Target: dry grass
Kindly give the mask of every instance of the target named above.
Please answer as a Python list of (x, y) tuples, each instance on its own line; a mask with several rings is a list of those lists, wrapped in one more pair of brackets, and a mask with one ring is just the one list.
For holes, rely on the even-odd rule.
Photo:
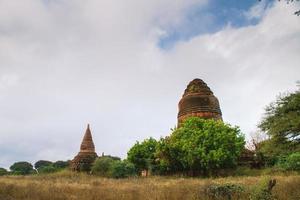
[[(263, 177), (233, 177), (212, 179), (190, 178), (162, 177), (139, 178), (123, 179), (109, 179), (68, 172), (60, 172), (62, 173), (40, 176), (12, 176), (0, 177), (0, 200), (64, 200), (94, 200), (98, 199), (105, 200), (115, 199), (120, 200), (138, 199), (147, 200), (194, 200), (209, 199), (205, 194), (207, 187), (213, 184), (221, 184), (230, 183), (242, 185), (246, 189), (239, 199), (248, 199), (251, 188), (257, 184)], [(271, 176), (277, 180), (277, 184), (274, 188), (274, 193), (278, 199), (287, 200), (300, 200), (300, 175), (292, 175), (290, 176)]]

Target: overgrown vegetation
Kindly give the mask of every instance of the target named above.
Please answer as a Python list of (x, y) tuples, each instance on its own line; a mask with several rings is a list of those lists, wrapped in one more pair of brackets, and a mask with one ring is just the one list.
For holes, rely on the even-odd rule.
[(181, 174), (193, 176), (198, 175), (214, 175), (218, 173), (218, 170), (223, 169), (234, 168), (237, 163), (237, 159), (245, 145), (244, 137), (237, 127), (233, 127), (220, 121), (202, 119), (195, 117), (191, 117), (182, 123), (181, 127), (174, 130), (171, 135), (158, 141), (152, 138), (147, 139), (140, 143), (138, 142), (128, 151), (128, 160), (133, 163), (139, 172), (143, 170), (150, 170), (152, 174)]
[(264, 177), (238, 177), (216, 178), (208, 178), (204, 179), (194, 178), (164, 177), (158, 177), (154, 176), (147, 178), (110, 179), (89, 175), (85, 173), (77, 173), (69, 171), (62, 171), (57, 173), (31, 176), (4, 176), (0, 177), (0, 199), (29, 200), (39, 200), (43, 199), (60, 200), (66, 200), (70, 199), (75, 200), (93, 200), (101, 198), (103, 200), (114, 199), (127, 200), (132, 199), (155, 200), (180, 200), (184, 199), (193, 200), (210, 200), (214, 199), (223, 200), (228, 200), (229, 196), (233, 199), (249, 199), (254, 191), (258, 194), (262, 194), (268, 184), (261, 184), (267, 180), (271, 180), (276, 179), (277, 183), (271, 190), (271, 194), (279, 200), (298, 200), (300, 195), (299, 184), (300, 186), (300, 175), (295, 175)]

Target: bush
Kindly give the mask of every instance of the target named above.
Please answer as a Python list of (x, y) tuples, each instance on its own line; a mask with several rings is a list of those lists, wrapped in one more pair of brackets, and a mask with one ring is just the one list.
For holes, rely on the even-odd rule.
[(272, 194), (272, 190), (275, 185), (276, 185), (276, 179), (264, 178), (258, 185), (254, 187), (252, 193), (251, 191), (250, 200), (271, 200), (275, 199), (274, 195)]
[(69, 167), (70, 164), (69, 161), (57, 161), (53, 163), (53, 167), (62, 169), (65, 168)]
[(39, 170), (40, 167), (43, 167), (52, 165), (52, 163), (53, 162), (44, 160), (41, 160), (37, 161), (34, 165), (35, 169)]
[(139, 173), (144, 170), (148, 170), (152, 171), (156, 169), (157, 168), (155, 160), (155, 155), (158, 142), (153, 138), (150, 137), (149, 139), (145, 139), (142, 143), (136, 142), (134, 145), (128, 152), (127, 154), (127, 158), (130, 162), (134, 164), (135, 168), (137, 169)]
[(57, 172), (59, 169), (54, 167), (55, 166), (49, 165), (51, 166), (43, 166), (39, 168), (38, 172), (42, 174), (51, 173)]
[(30, 174), (35, 172), (35, 170), (34, 170), (32, 165), (28, 162), (17, 162), (15, 163), (11, 166), (10, 167), (11, 172), (12, 170), (12, 174), (17, 175), (25, 175)]
[(300, 170), (300, 152), (295, 153), (291, 154), (287, 157), (286, 162), (286, 168), (289, 170)]
[(109, 177), (110, 175), (110, 171), (112, 163), (119, 161), (119, 159), (116, 159), (109, 156), (103, 156), (98, 158), (97, 158), (93, 164), (91, 170), (92, 174), (101, 175), (99, 176)]
[(229, 200), (234, 199), (232, 198), (240, 199), (240, 195), (244, 192), (244, 187), (234, 184), (226, 184), (222, 185), (212, 185), (207, 188), (206, 192), (207, 196), (213, 199), (225, 199), (225, 198)]
[(184, 121), (182, 125), (171, 134), (171, 136), (161, 140), (158, 145), (157, 150), (157, 155), (160, 162), (167, 163), (168, 169), (174, 172), (183, 172), (193, 176), (202, 173), (206, 175), (212, 175), (217, 174), (217, 171), (221, 169), (232, 168), (236, 166), (238, 158), (243, 148), (245, 143), (243, 135), (237, 127), (233, 127), (220, 121), (212, 120), (207, 120), (195, 117), (191, 117)]
[(110, 176), (113, 178), (124, 178), (136, 175), (136, 170), (133, 164), (127, 161), (116, 161), (112, 163), (110, 167)]
[(0, 176), (7, 175), (8, 173), (6, 169), (2, 168), (0, 168)]

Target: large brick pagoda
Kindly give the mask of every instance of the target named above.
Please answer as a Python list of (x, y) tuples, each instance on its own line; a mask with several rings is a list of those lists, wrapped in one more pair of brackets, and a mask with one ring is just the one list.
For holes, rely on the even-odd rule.
[(179, 109), (178, 116), (178, 127), (186, 118), (191, 117), (198, 117), (208, 119), (213, 119), (222, 120), (222, 115), (218, 100), (214, 95), (213, 93), (204, 81), (200, 79), (194, 79), (194, 80), (190, 82), (185, 90), (183, 95), (178, 105)]
[(89, 171), (92, 164), (97, 157), (97, 155), (95, 151), (95, 147), (93, 141), (91, 132), (89, 124), (88, 125), (81, 144), (79, 153), (76, 155), (72, 161), (71, 165), (71, 169), (75, 171)]

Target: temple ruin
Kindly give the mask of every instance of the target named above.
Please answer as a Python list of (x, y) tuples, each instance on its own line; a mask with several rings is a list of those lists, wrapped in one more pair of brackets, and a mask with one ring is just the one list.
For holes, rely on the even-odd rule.
[(179, 109), (178, 116), (178, 126), (186, 119), (189, 117), (198, 117), (208, 119), (213, 119), (222, 120), (222, 115), (218, 99), (216, 98), (211, 90), (203, 80), (199, 79), (195, 79), (190, 82), (185, 90), (183, 95), (178, 105)]
[(97, 155), (95, 151), (95, 147), (93, 141), (91, 132), (89, 124), (88, 125), (81, 144), (79, 153), (76, 155), (72, 161), (71, 165), (71, 169), (75, 171), (90, 171), (91, 166), (94, 161), (97, 157)]

